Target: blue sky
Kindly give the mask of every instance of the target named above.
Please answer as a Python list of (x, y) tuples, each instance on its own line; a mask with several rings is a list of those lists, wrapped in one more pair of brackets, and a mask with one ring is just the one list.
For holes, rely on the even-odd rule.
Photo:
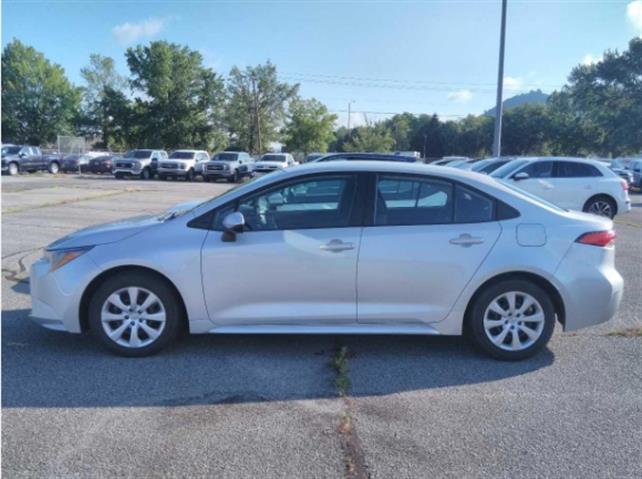
[[(15, 37), (43, 52), (51, 60), (63, 66), (72, 82), (81, 84), (79, 72), (92, 52), (114, 57), (121, 73), (127, 73), (124, 53), (127, 47), (159, 39), (186, 44), (202, 53), (206, 64), (225, 75), (233, 65), (243, 66), (272, 60), (284, 80), (301, 83), (301, 96), (319, 98), (346, 123), (348, 102), (352, 102), (353, 124), (385, 118), (387, 112), (435, 113), (453, 118), (470, 113), (480, 113), (494, 104), (500, 13), (500, 0), (368, 1), (194, 1), (59, 1), (3, 0), (2, 5), (2, 46)], [(605, 49), (624, 49), (631, 38), (642, 33), (642, 1), (508, 0), (505, 97), (537, 87), (548, 93), (563, 84), (573, 65), (598, 59)]]

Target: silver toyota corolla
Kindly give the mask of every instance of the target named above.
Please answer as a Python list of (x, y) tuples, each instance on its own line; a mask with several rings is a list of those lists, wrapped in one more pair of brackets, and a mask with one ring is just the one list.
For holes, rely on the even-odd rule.
[(272, 173), (198, 205), (177, 207), (159, 216), (133, 219), (85, 229), (54, 242), (31, 270), (32, 318), (47, 328), (76, 333), (91, 331), (109, 348), (126, 356), (141, 356), (156, 352), (174, 340), (182, 327), (194, 333), (316, 333), (456, 335), (467, 334), (480, 349), (499, 359), (523, 359), (543, 348), (550, 338), (556, 319), (569, 331), (607, 321), (617, 312), (624, 282), (614, 267), (614, 223), (601, 217), (563, 210), (487, 177), (452, 168), (414, 164), (363, 161), (315, 163)]

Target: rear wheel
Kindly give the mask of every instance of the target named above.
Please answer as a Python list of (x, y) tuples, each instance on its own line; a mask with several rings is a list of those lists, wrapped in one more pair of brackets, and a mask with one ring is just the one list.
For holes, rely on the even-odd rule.
[(476, 347), (493, 357), (502, 360), (518, 360), (527, 358), (537, 353), (547, 344), (553, 332), (555, 320), (555, 310), (551, 299), (547, 292), (534, 283), (526, 280), (507, 280), (491, 285), (480, 294), (473, 304), (467, 326), (469, 335)]
[(614, 201), (610, 198), (606, 196), (595, 196), (597, 197), (590, 198), (584, 206), (583, 211), (601, 216), (607, 217), (612, 219), (615, 215), (616, 211), (616, 205)]
[(13, 162), (10, 162), (8, 166), (8, 171), (9, 175), (14, 176), (18, 174), (19, 172), (19, 168), (17, 163)]
[(178, 333), (181, 311), (178, 301), (173, 290), (164, 280), (144, 272), (136, 272), (123, 274), (109, 278), (99, 286), (90, 302), (89, 311), (90, 328), (106, 347), (124, 356), (140, 357), (156, 353), (175, 339)]

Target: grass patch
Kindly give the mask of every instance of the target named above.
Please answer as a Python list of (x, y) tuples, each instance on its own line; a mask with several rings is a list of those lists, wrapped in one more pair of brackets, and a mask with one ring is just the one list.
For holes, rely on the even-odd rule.
[(351, 382), (349, 377), (348, 358), (349, 353), (347, 346), (341, 346), (335, 353), (331, 360), (331, 368), (336, 372), (335, 384), (338, 394), (342, 397), (346, 395), (351, 385)]
[(631, 328), (623, 330), (609, 333), (608, 332), (608, 336), (617, 337), (642, 337), (642, 328)]

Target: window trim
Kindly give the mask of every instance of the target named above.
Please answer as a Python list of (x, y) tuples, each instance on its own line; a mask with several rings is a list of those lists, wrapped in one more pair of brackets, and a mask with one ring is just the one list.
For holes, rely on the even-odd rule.
[[(214, 224), (216, 216), (219, 212), (231, 206), (237, 211), (241, 202), (250, 197), (274, 188), (286, 187), (290, 184), (313, 180), (319, 177), (330, 179), (351, 177), (354, 181), (354, 189), (352, 201), (353, 205), (348, 224), (346, 226), (297, 228), (296, 230), (336, 229), (360, 227), (364, 226), (365, 216), (362, 214), (368, 197), (360, 192), (367, 191), (365, 173), (356, 171), (351, 172), (326, 172), (314, 173), (297, 176), (293, 178), (286, 178), (280, 181), (268, 184), (222, 204), (208, 211), (189, 221), (186, 225), (189, 227), (214, 231), (222, 232), (222, 229), (216, 229)], [(278, 231), (291, 231), (293, 230), (276, 229), (272, 230), (245, 230), (242, 234), (251, 233), (264, 233)]]
[[(369, 200), (364, 209), (364, 227), (404, 227), (458, 225), (490, 223), (509, 220), (520, 217), (521, 213), (514, 207), (499, 199), (489, 194), (484, 192), (473, 186), (460, 181), (438, 176), (407, 173), (383, 172), (369, 172), (368, 184), (369, 188), (365, 190), (368, 195)], [(451, 221), (447, 223), (423, 223), (408, 225), (381, 225), (375, 224), (377, 182), (380, 176), (402, 177), (406, 179), (423, 181), (430, 180), (451, 184), (453, 197), (453, 205)], [(487, 221), (467, 222), (454, 222), (457, 207), (456, 196), (456, 190), (458, 187), (467, 189), (474, 193), (487, 198), (492, 202), (493, 212), (492, 219)], [(517, 216), (502, 219), (498, 217), (499, 207), (500, 204), (504, 204), (517, 213)]]

